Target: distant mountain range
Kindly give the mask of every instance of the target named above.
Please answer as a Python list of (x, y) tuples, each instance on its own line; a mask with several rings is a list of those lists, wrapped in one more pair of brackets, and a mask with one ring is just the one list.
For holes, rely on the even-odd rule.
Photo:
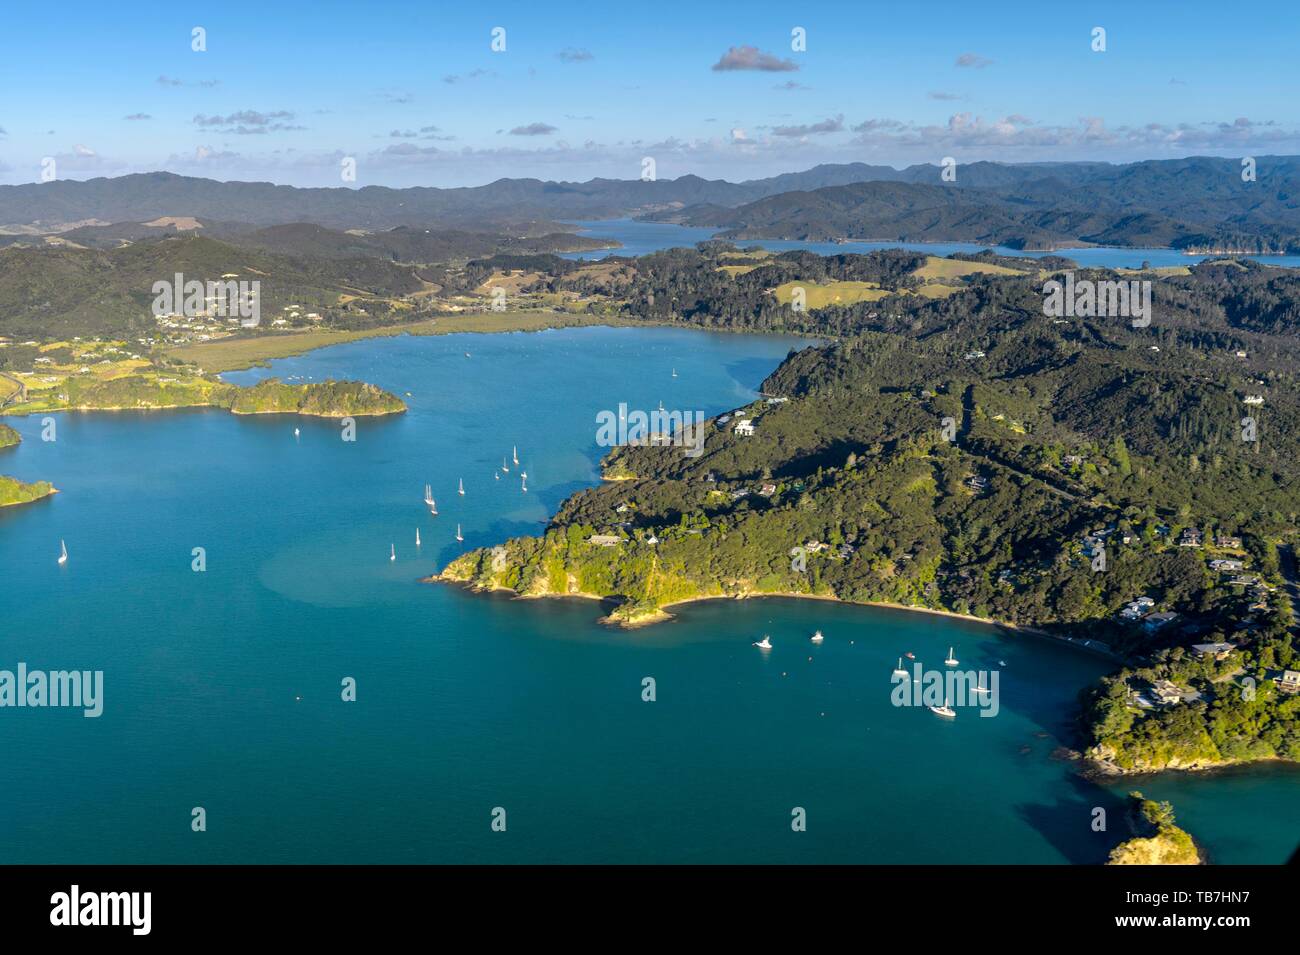
[(958, 166), (955, 182), (944, 181), (939, 165), (915, 165), (902, 169), (858, 163), (818, 166), (806, 171), (737, 183), (691, 176), (654, 181), (595, 179), (581, 184), (510, 178), (471, 188), (299, 188), (268, 183), (222, 182), (163, 173), (0, 187), (0, 229), (12, 234), (63, 234), (73, 241), (108, 231), (115, 238), (137, 241), (144, 224), (164, 218), (198, 220), (212, 234), (293, 223), (310, 223), (339, 230), (460, 229), (534, 234), (555, 230), (555, 220), (635, 216), (723, 228), (736, 237), (976, 241), (1031, 248), (1084, 243), (1244, 251), (1300, 251), (1300, 157), (1256, 157), (1256, 180), (1243, 182), (1241, 160), (1199, 157), (1118, 165), (1099, 163), (1008, 164), (981, 162)]
[(723, 229), (728, 237), (824, 240), (840, 238), (995, 243), (1029, 250), (1081, 244), (1182, 248), (1191, 251), (1300, 252), (1300, 157), (1261, 157), (1256, 160), (1256, 181), (1244, 181), (1239, 160), (1210, 158), (1144, 162), (1121, 166), (1091, 163), (1009, 166), (985, 162), (958, 168), (955, 182), (944, 182), (935, 166), (910, 167), (895, 176), (777, 194), (735, 207), (712, 203), (652, 215), (655, 219)]

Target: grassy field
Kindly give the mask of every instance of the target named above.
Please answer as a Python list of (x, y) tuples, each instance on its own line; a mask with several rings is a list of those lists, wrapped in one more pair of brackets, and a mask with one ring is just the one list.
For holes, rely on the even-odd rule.
[(923, 280), (960, 278), (973, 274), (1014, 275), (1025, 274), (1013, 269), (999, 265), (942, 258), (928, 255), (926, 265), (912, 273)]
[(476, 332), (534, 331), (550, 328), (614, 323), (609, 318), (544, 311), (520, 311), (500, 313), (473, 313), (357, 331), (339, 331), (323, 330), (266, 334), (248, 337), (237, 337), (204, 343), (179, 346), (166, 350), (170, 357), (196, 364), (208, 373), (246, 369), (264, 363), (270, 359), (299, 355), (318, 348), (369, 338), (406, 334), (431, 335)]
[(809, 283), (787, 282), (775, 288), (776, 297), (781, 304), (790, 304), (792, 291), (797, 286), (802, 286), (806, 291), (806, 307), (811, 310), (823, 308), (833, 305), (844, 305), (864, 301), (874, 301), (888, 296), (891, 292), (881, 289), (876, 283), (857, 281), (839, 281), (820, 285)]

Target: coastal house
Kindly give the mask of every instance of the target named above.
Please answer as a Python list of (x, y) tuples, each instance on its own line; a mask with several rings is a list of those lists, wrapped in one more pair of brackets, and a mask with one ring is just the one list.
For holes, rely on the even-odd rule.
[(1227, 658), (1234, 649), (1232, 644), (1225, 642), (1215, 642), (1206, 644), (1194, 644), (1191, 649), (1201, 658), (1212, 658), (1217, 661), (1221, 661)]
[(1223, 535), (1217, 535), (1215, 538), (1215, 546), (1224, 549), (1240, 549), (1242, 545), (1242, 541), (1240, 537)]
[(964, 483), (967, 488), (974, 492), (979, 493), (987, 489), (988, 485), (987, 479), (980, 475), (974, 475), (967, 479)]
[(1146, 614), (1154, 607), (1155, 603), (1152, 598), (1146, 596), (1142, 596), (1128, 604), (1121, 610), (1120, 615), (1123, 618), (1129, 620), (1138, 620)]
[(733, 429), (736, 435), (741, 436), (752, 436), (755, 432), (755, 425), (751, 419), (739, 419)]
[(810, 540), (804, 545), (807, 552), (812, 553), (817, 553), (829, 549), (829, 545), (823, 542), (814, 540)]
[(1278, 686), (1280, 691), (1289, 694), (1300, 692), (1300, 671), (1290, 670), (1286, 670), (1278, 679)]
[(1243, 400), (1243, 404), (1256, 406), (1264, 404), (1264, 397), (1261, 395), (1248, 395)]
[(1161, 612), (1149, 614), (1143, 621), (1143, 627), (1147, 630), (1153, 632), (1162, 628), (1172, 623), (1178, 619), (1178, 614), (1173, 612)]
[(1069, 454), (1064, 456), (1063, 460), (1066, 465), (1081, 465), (1085, 459), (1082, 455), (1074, 454)]
[(1238, 349), (1234, 353), (1235, 357), (1240, 358), (1247, 358), (1247, 351)]
[(964, 356), (964, 360), (973, 360), (985, 357), (985, 352), (981, 350), (977, 350), (966, 353)]
[(790, 400), (788, 397), (780, 396), (782, 397), (770, 397), (765, 400), (768, 405), (774, 405), (786, 403)]
[(1183, 695), (1181, 690), (1169, 680), (1159, 679), (1152, 684), (1151, 694), (1157, 703), (1164, 705), (1175, 705), (1182, 702)]
[(622, 538), (616, 535), (594, 534), (587, 539), (587, 543), (604, 547), (614, 546), (622, 543)]
[(1192, 527), (1185, 528), (1177, 544), (1181, 547), (1202, 547), (1202, 535), (1199, 529)]
[(1210, 561), (1209, 565), (1212, 570), (1221, 571), (1239, 571), (1243, 569), (1243, 561), (1236, 559), (1216, 559)]
[(769, 483), (764, 483), (759, 490), (759, 494), (764, 497), (770, 497), (775, 494), (777, 489), (775, 484)]

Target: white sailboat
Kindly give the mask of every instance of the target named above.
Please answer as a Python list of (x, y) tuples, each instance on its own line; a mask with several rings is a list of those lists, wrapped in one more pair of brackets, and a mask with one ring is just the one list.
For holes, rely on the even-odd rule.
[(509, 468), (506, 462), (505, 456), (503, 456), (503, 462), (501, 467), (501, 471), (505, 473), (509, 473)]
[(761, 649), (768, 650), (772, 648), (772, 645), (769, 636), (765, 634), (761, 641), (753, 642), (752, 645)]
[(897, 667), (892, 671), (894, 675), (899, 675), (906, 676), (908, 672), (902, 665), (902, 657), (899, 657)]
[(59, 565), (67, 564), (68, 556), (66, 544), (61, 538), (61, 552), (57, 561)]
[(463, 542), (464, 539), (461, 532), (461, 526), (458, 522), (457, 529), (456, 537), (455, 539), (459, 542)]
[(527, 493), (526, 478), (526, 474), (522, 476), (521, 493)]
[(937, 707), (933, 706), (927, 707), (933, 712), (938, 715), (949, 718), (955, 718), (956, 714), (954, 710), (949, 706), (947, 698), (945, 696), (944, 705)]
[(820, 644), (824, 641), (824, 636), (820, 630), (816, 630), (810, 639), (813, 644)]
[(499, 481), (500, 479), (500, 473), (496, 472), (494, 472), (494, 478)]
[(954, 655), (954, 648), (950, 646), (948, 657), (944, 660), (945, 666), (957, 666), (959, 662)]
[(300, 436), (300, 432), (299, 428), (295, 427), (294, 430), (294, 437), (297, 438)]
[(675, 368), (675, 366), (672, 371), (672, 377), (674, 378), (678, 377)]
[(421, 544), (419, 529), (417, 527), (415, 534), (415, 544), (417, 548), (420, 548)]
[(458, 486), (458, 494), (464, 497), (465, 491), (463, 485), (463, 479), (459, 479)]
[(519, 466), (519, 461), (517, 453), (517, 446), (512, 446), (512, 458), (514, 465)]
[(971, 691), (977, 694), (986, 695), (990, 693), (990, 690), (983, 685), (984, 679), (982, 672), (977, 679), (977, 686)]
[(395, 561), (396, 557), (395, 556), (395, 544), (390, 544), (390, 561)]

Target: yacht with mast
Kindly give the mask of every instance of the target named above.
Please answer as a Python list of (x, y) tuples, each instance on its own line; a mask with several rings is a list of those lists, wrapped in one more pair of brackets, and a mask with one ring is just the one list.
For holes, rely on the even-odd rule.
[(933, 712), (938, 715), (949, 718), (955, 718), (956, 714), (954, 710), (949, 706), (947, 697), (945, 697), (944, 704), (937, 707), (933, 706), (927, 707)]

